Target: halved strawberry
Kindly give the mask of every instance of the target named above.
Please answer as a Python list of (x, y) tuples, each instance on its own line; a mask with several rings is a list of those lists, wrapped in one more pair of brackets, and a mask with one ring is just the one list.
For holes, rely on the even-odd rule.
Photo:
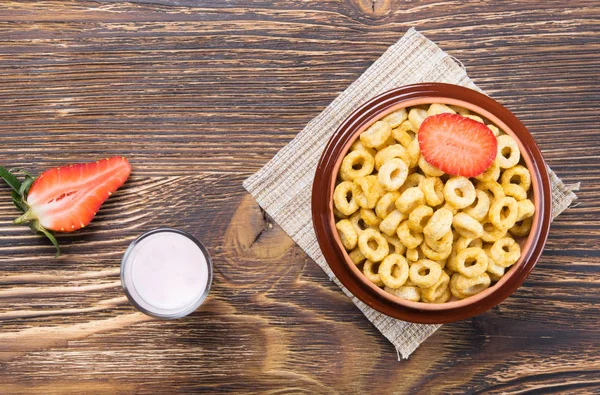
[(15, 220), (14, 224), (28, 223), (32, 230), (45, 234), (57, 248), (57, 257), (59, 253), (58, 243), (50, 231), (61, 232), (70, 232), (83, 228), (90, 223), (100, 207), (108, 197), (124, 184), (131, 172), (131, 166), (125, 157), (115, 157), (94, 162), (73, 165), (47, 170), (34, 180), (27, 172), (22, 183), (12, 173), (0, 167), (0, 175), (13, 188), (12, 195), (14, 203), (24, 214)]
[(426, 161), (448, 174), (472, 177), (483, 173), (493, 162), (497, 153), (497, 140), (492, 131), (483, 123), (455, 114), (443, 113), (426, 118), (421, 125), (418, 133), (418, 137), (421, 153)]

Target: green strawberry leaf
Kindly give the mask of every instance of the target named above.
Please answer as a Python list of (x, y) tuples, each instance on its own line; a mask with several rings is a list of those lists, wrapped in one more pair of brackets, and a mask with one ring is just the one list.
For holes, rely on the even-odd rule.
[(9, 171), (3, 167), (0, 166), (0, 176), (14, 191), (19, 192), (21, 186), (21, 182)]
[(42, 228), (41, 233), (43, 233), (52, 243), (55, 246), (56, 250), (55, 258), (58, 258), (60, 255), (60, 248), (58, 242), (53, 234), (44, 228)]
[(25, 175), (33, 178), (30, 173), (25, 170), (21, 168), (12, 168), (8, 170), (10, 171), (8, 172), (13, 173), (21, 173)]
[(58, 242), (53, 234), (42, 226), (41, 226), (37, 220), (33, 220), (29, 225), (31, 229), (35, 232), (39, 232), (45, 235), (52, 243), (56, 248), (56, 251), (55, 258), (58, 258), (60, 255), (60, 248)]
[(27, 207), (23, 201), (22, 196), (17, 192), (13, 190), (11, 193), (12, 198), (13, 202), (18, 209), (22, 212), (23, 212), (27, 211)]
[(34, 180), (31, 176), (27, 175), (26, 175), (24, 180), (21, 184), (20, 188), (19, 189), (19, 194), (22, 196), (26, 196), (27, 192), (28, 194), (29, 189), (34, 181)]

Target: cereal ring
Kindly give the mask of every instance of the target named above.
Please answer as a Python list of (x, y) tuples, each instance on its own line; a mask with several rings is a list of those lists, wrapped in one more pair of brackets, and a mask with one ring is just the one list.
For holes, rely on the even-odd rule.
[(394, 144), (386, 147), (379, 151), (375, 156), (374, 161), (376, 170), (380, 170), (383, 164), (394, 158), (399, 158), (403, 160), (406, 164), (410, 163), (411, 159), (406, 149), (402, 145), (398, 144)]
[(391, 288), (398, 288), (404, 285), (408, 278), (409, 266), (404, 256), (397, 254), (387, 255), (380, 265), (378, 274), (385, 285)]
[(518, 212), (517, 221), (521, 221), (527, 218), (528, 218), (532, 217), (535, 212), (535, 207), (532, 201), (528, 199), (526, 199), (518, 202), (517, 201), (518, 208)]
[(375, 212), (381, 219), (385, 219), (391, 212), (395, 210), (395, 203), (396, 199), (400, 196), (400, 193), (396, 191), (392, 191), (387, 193), (381, 197), (377, 203), (375, 208)]
[(490, 124), (489, 124), (487, 125), (486, 125), (492, 132), (494, 135), (494, 136), (498, 137), (500, 135), (500, 131), (499, 128), (494, 125)]
[(450, 270), (447, 267), (442, 270), (451, 277), (454, 273), (454, 272)]
[(405, 162), (401, 159), (397, 158), (393, 158), (384, 163), (379, 170), (378, 177), (379, 183), (386, 189), (390, 191), (394, 191), (399, 189), (404, 183), (408, 175), (408, 168)]
[(490, 277), (491, 281), (497, 281), (503, 276), (505, 272), (505, 268), (499, 265), (491, 258), (490, 247), (489, 247), (484, 250), (486, 254), (488, 257), (488, 266), (486, 271)]
[(470, 115), (470, 111), (467, 109), (463, 107), (452, 105), (448, 105), (448, 107), (449, 107), (455, 111), (457, 113), (463, 116)]
[(340, 169), (340, 177), (345, 181), (352, 181), (357, 178), (366, 176), (372, 173), (374, 166), (374, 159), (366, 150), (358, 150), (356, 151), (352, 151), (344, 157)]
[(529, 170), (525, 167), (520, 165), (516, 165), (516, 166), (506, 169), (503, 173), (501, 177), (501, 182), (503, 186), (510, 185), (514, 184), (519, 186), (526, 192), (528, 191), (531, 185), (531, 176)]
[(420, 168), (425, 175), (431, 177), (437, 177), (441, 176), (445, 173), (444, 172), (435, 166), (426, 161), (424, 157), (420, 156), (417, 163), (419, 168)]
[(513, 226), (517, 221), (519, 213), (519, 207), (517, 202), (514, 198), (507, 197), (495, 201), (491, 204), (488, 216), (490, 221), (495, 227), (506, 230)]
[(376, 286), (381, 287), (384, 285), (378, 272), (379, 270), (379, 263), (375, 263), (371, 261), (367, 260), (363, 266), (363, 273), (367, 279), (376, 285)]
[(494, 262), (499, 265), (503, 267), (509, 267), (516, 263), (520, 257), (521, 253), (519, 244), (515, 242), (515, 240), (510, 237), (504, 237), (495, 242), (492, 246), (490, 250), (490, 255)]
[(443, 259), (441, 260), (436, 260), (435, 262), (443, 269), (444, 269), (446, 265), (447, 259)]
[(500, 173), (499, 160), (497, 156), (495, 159), (489, 167), (482, 173), (476, 176), (475, 175), (475, 179), (482, 181), (497, 181), (500, 176)]
[(437, 240), (430, 239), (429, 237), (425, 236), (425, 241), (428, 246), (432, 249), (436, 251), (444, 251), (448, 249), (452, 250), (453, 243), (453, 239), (454, 235), (452, 231), (448, 231), (446, 235), (444, 235), (441, 239)]
[(439, 240), (449, 232), (451, 231), (452, 220), (453, 216), (452, 212), (449, 209), (441, 208), (434, 212), (434, 213), (423, 230), (423, 232), (429, 240)]
[[(476, 189), (481, 190), (487, 193), (488, 191), (493, 197), (494, 201), (500, 200), (505, 197), (504, 191), (501, 185), (494, 181), (480, 181), (476, 183)], [(490, 199), (490, 203), (492, 203), (491, 201)]]
[(513, 184), (504, 184), (502, 185), (505, 196), (511, 197), (518, 201), (521, 201), (527, 199), (527, 193), (519, 185)]
[(457, 289), (456, 284), (457, 281), (459, 276), (462, 276), (458, 273), (454, 273), (450, 276), (451, 278), (449, 284), (449, 288), (453, 296), (458, 299), (463, 299), (467, 297), (468, 296), (464, 295)]
[(360, 139), (363, 145), (369, 148), (374, 148), (384, 144), (391, 135), (391, 126), (387, 122), (381, 121), (377, 121), (366, 130), (360, 134)]
[(444, 271), (442, 271), (440, 277), (437, 282), (428, 288), (422, 289), (421, 294), (423, 301), (428, 302), (433, 302), (443, 296), (447, 289), (449, 284), (450, 278)]
[(385, 148), (391, 145), (393, 145), (397, 143), (391, 134), (390, 132), (390, 137), (389, 135), (388, 139), (378, 146), (377, 146), (373, 148), (377, 151), (380, 151)]
[(377, 176), (373, 175), (359, 178), (353, 180), (352, 193), (358, 205), (363, 208), (369, 208), (371, 209), (375, 207), (377, 202), (384, 193), (384, 189), (379, 183)]
[(486, 272), (488, 264), (488, 258), (483, 249), (479, 248), (467, 248), (457, 253), (456, 258), (456, 267), (458, 272), (464, 276), (469, 277), (475, 277)]
[(344, 215), (348, 216), (352, 214), (357, 211), (359, 207), (354, 195), (353, 190), (353, 183), (349, 181), (344, 181), (336, 186), (333, 197), (334, 201), (334, 205), (337, 210)]
[(490, 199), (488, 195), (484, 191), (476, 189), (476, 198), (474, 202), (469, 206), (464, 208), (463, 212), (479, 221), (484, 220), (487, 216), (489, 211), (490, 203)]
[(491, 283), (490, 277), (485, 273), (475, 277), (467, 277), (457, 273), (452, 276), (450, 283), (450, 290), (454, 296), (460, 299), (464, 299), (465, 297), (472, 296), (483, 291), (489, 287)]
[(444, 184), (440, 178), (436, 177), (426, 177), (420, 182), (419, 187), (424, 193), (427, 204), (431, 206), (438, 206), (444, 202), (444, 193), (443, 195)]
[(440, 266), (436, 263), (430, 260), (423, 259), (418, 261), (411, 266), (409, 270), (409, 274), (410, 280), (418, 286), (422, 288), (428, 288), (434, 285), (440, 278), (442, 274), (442, 270)]
[(361, 139), (357, 139), (350, 147), (350, 151), (355, 151), (362, 150), (367, 152), (374, 158), (377, 152), (377, 151), (371, 148), (368, 148), (364, 146), (360, 140)]
[(425, 199), (424, 194), (421, 189), (417, 187), (413, 187), (405, 190), (395, 202), (396, 208), (403, 213), (408, 214), (416, 207), (425, 203)]
[[(447, 202), (440, 208), (443, 208), (449, 211), (454, 215), (456, 215), (459, 211), (460, 210)], [(487, 213), (486, 214), (487, 216)]]
[(398, 254), (402, 255), (407, 251), (406, 246), (403, 245), (397, 236), (388, 236), (388, 235), (384, 233), (383, 236), (388, 242), (389, 246), (389, 253), (392, 254)]
[(407, 218), (405, 214), (397, 210), (394, 210), (380, 223), (379, 228), (382, 232), (390, 236), (395, 234), (401, 222)]
[(419, 249), (415, 248), (413, 249), (407, 249), (406, 253), (406, 257), (408, 261), (414, 262), (419, 261), (417, 260), (422, 259), (421, 252)]
[(409, 144), (416, 138), (416, 132), (413, 127), (411, 121), (405, 120), (401, 125), (396, 128), (392, 130), (392, 135), (396, 141), (402, 145), (403, 147), (408, 148)]
[(415, 302), (419, 301), (421, 297), (419, 288), (414, 286), (403, 286), (398, 288), (393, 288), (385, 287), (384, 290), (389, 293), (402, 299)]
[(432, 103), (427, 111), (427, 116), (431, 116), (443, 113), (447, 113), (456, 114), (456, 111), (444, 104)]
[(490, 222), (487, 221), (482, 223), (484, 231), (482, 235), (481, 234), (481, 239), (485, 242), (494, 242), (501, 238), (505, 236), (507, 230), (505, 229), (498, 228)]
[(428, 303), (440, 304), (443, 303), (447, 302), (451, 297), (452, 295), (448, 286), (445, 287), (444, 291), (440, 297), (430, 302), (430, 301), (424, 299), (423, 302)]
[(467, 115), (464, 115), (464, 117), (474, 120), (481, 123), (484, 123), (483, 119), (476, 115), (471, 114)]
[(452, 224), (455, 230), (462, 236), (468, 238), (476, 238), (480, 237), (483, 233), (483, 227), (479, 221), (474, 218), (463, 212), (460, 212), (453, 217)]
[(486, 272), (490, 278), (492, 282), (496, 282), (500, 280), (503, 276), (505, 272), (505, 268), (503, 268), (500, 266), (493, 264), (493, 269), (490, 269)]
[(418, 131), (422, 123), (427, 117), (427, 111), (423, 109), (414, 107), (410, 110), (408, 114), (408, 118), (413, 126), (415, 130), (417, 130)]
[(375, 147), (375, 151), (379, 151), (389, 146), (394, 145), (397, 143), (395, 139), (394, 139), (392, 135), (390, 135), (386, 141), (384, 143), (379, 146)]
[(333, 209), (333, 213), (335, 217), (336, 218), (340, 219), (344, 219), (348, 218), (348, 216), (343, 214), (334, 206)]
[(520, 159), (520, 151), (518, 146), (515, 140), (511, 136), (507, 135), (502, 135), (497, 137), (498, 147), (497, 156), (499, 160), (499, 164), (500, 168), (507, 169), (517, 165)]
[(416, 248), (422, 243), (423, 239), (423, 234), (418, 232), (413, 232), (408, 226), (408, 222), (404, 220), (400, 225), (397, 230), (397, 235), (400, 240), (407, 248), (412, 249)]
[(381, 220), (376, 216), (372, 210), (368, 209), (361, 209), (352, 215), (349, 219), (350, 222), (358, 235), (360, 235), (365, 229), (369, 228), (377, 230), (381, 222)]
[(419, 142), (417, 138), (415, 138), (409, 145), (407, 148), (407, 152), (411, 160), (409, 164), (409, 168), (413, 168), (417, 167), (419, 158), (420, 158), (420, 147)]
[(475, 188), (469, 179), (460, 176), (451, 178), (447, 181), (444, 187), (444, 197), (447, 202), (459, 209), (465, 208), (473, 203), (476, 197)]
[[(428, 243), (425, 242), (420, 244), (421, 251), (422, 251), (426, 258), (435, 261), (443, 261), (447, 259), (450, 255), (452, 251), (452, 244), (450, 243), (447, 247), (437, 250), (430, 247)], [(444, 266), (441, 263), (440, 266)], [(445, 266), (445, 261), (444, 264)]]
[(453, 247), (452, 251), (448, 258), (446, 260), (446, 264), (445, 269), (449, 274), (452, 273), (457, 272), (456, 262), (456, 258), (458, 251)]
[(385, 257), (389, 252), (389, 246), (386, 239), (377, 231), (373, 229), (367, 229), (359, 234), (358, 243), (358, 248), (367, 259), (373, 262), (378, 262), (385, 258)]
[(382, 220), (375, 214), (373, 210), (361, 208), (359, 211), (360, 211), (360, 216), (361, 218), (367, 226), (371, 228), (376, 229), (378, 228)]
[(351, 216), (350, 216), (349, 220), (353, 227), (358, 236), (359, 235), (365, 230), (371, 227), (365, 223), (364, 219), (363, 219), (360, 211), (358, 211)]
[(401, 109), (396, 111), (390, 114), (383, 118), (383, 121), (387, 122), (392, 128), (396, 128), (397, 127), (403, 122), (407, 119), (407, 110), (404, 108)]
[(356, 248), (353, 250), (348, 254), (351, 260), (354, 264), (358, 266), (359, 265), (366, 260), (366, 257), (360, 252), (359, 248)]
[(406, 180), (402, 187), (399, 190), (400, 193), (403, 193), (405, 190), (410, 188), (419, 186), (422, 181), (425, 177), (422, 175), (418, 173), (413, 173), (408, 175)]
[(358, 235), (350, 221), (346, 219), (336, 222), (336, 228), (340, 237), (342, 243), (347, 250), (351, 250), (355, 248), (358, 240)]
[(456, 251), (459, 252), (471, 247), (479, 248), (483, 248), (483, 243), (482, 239), (478, 238), (471, 238), (461, 237), (456, 241), (454, 246)]
[(461, 236), (456, 232), (453, 232), (453, 242), (455, 242), (459, 240)]
[(486, 272), (490, 277), (490, 279), (494, 282), (498, 281), (502, 278), (505, 273), (507, 268), (505, 268), (495, 263), (488, 255), (488, 268)]
[(518, 237), (523, 237), (529, 234), (532, 224), (532, 218), (527, 218), (521, 221), (517, 221), (515, 225), (509, 229), (509, 231), (513, 236)]
[(413, 231), (421, 233), (424, 227), (427, 223), (433, 214), (433, 210), (431, 207), (424, 205), (420, 205), (411, 212), (408, 217), (408, 225)]

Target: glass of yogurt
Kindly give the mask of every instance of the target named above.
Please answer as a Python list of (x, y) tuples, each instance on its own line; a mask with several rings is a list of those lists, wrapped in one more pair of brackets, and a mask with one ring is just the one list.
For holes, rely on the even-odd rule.
[(124, 254), (121, 264), (121, 280), (124, 291), (130, 302), (139, 310), (153, 317), (163, 319), (174, 319), (183, 317), (193, 312), (203, 303), (209, 292), (212, 281), (212, 262), (208, 251), (198, 240), (188, 233), (173, 228), (160, 228), (145, 233), (132, 242)]

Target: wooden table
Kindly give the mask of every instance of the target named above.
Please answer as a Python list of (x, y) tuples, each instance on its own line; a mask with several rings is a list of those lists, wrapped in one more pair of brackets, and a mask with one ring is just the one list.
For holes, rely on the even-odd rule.
[[(375, 0), (255, 1), (136, 0), (132, 1), (7, 1), (0, 3), (0, 165), (26, 168), (36, 173), (53, 166), (123, 154), (130, 159), (135, 171), (126, 186), (106, 203), (91, 226), (75, 234), (62, 235), (63, 256), (53, 260), (53, 249), (46, 240), (10, 223), (16, 215), (6, 186), (0, 186), (0, 393), (240, 391), (343, 393), (400, 393), (548, 391), (591, 392), (600, 390), (600, 203), (600, 134), (599, 101), (600, 3), (591, 1), (533, 2), (452, 2)], [(543, 257), (525, 284), (501, 305), (476, 318), (444, 326), (406, 361), (398, 362), (393, 348), (324, 274), (258, 207), (243, 189), (240, 183), (265, 163), (412, 25), (464, 63), (475, 83), (518, 115), (536, 137), (547, 161), (566, 183), (582, 182), (578, 204), (554, 222)], [(214, 259), (216, 273), (209, 301), (189, 318), (168, 322), (151, 320), (129, 305), (120, 287), (119, 266), (124, 249), (138, 234), (159, 226), (174, 226), (193, 233), (207, 245)]]

